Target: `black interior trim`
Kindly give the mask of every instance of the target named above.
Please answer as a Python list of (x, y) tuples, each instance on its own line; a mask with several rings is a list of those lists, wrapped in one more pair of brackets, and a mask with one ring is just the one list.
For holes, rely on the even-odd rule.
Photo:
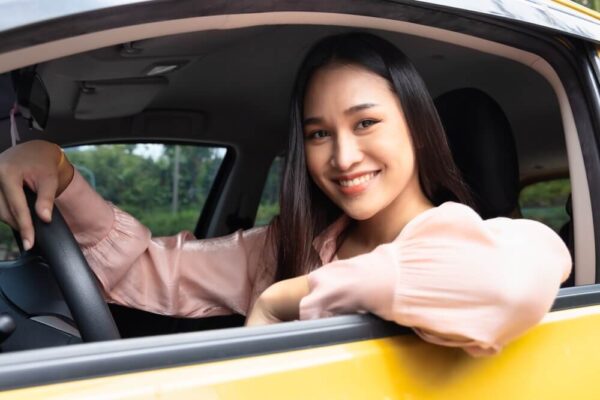
[(195, 237), (199, 239), (210, 237), (210, 222), (215, 216), (215, 212), (226, 186), (229, 177), (235, 165), (236, 157), (236, 153), (233, 147), (229, 146), (226, 149), (226, 154), (216, 175), (210, 191), (208, 195), (194, 231)]
[(183, 318), (157, 314), (142, 310), (127, 307), (115, 304), (108, 304), (109, 308), (117, 325), (122, 338), (128, 338), (148, 336), (170, 334), (188, 332), (195, 332), (244, 326), (245, 316), (237, 314), (198, 318)]
[(266, 327), (239, 328), (132, 339), (116, 341), (89, 343), (80, 345), (40, 350), (33, 352), (12, 353), (9, 357), (0, 357), (0, 390), (39, 385), (138, 371), (172, 367), (234, 358), (310, 348), (374, 339), (391, 336), (410, 334), (411, 330), (370, 315), (350, 315), (317, 320), (285, 323)]
[(600, 285), (587, 285), (583, 286), (570, 287), (561, 289), (552, 307), (552, 311), (556, 311), (600, 304)]

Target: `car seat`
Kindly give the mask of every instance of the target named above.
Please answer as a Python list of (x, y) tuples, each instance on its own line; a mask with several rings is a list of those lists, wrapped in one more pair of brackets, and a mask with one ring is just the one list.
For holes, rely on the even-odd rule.
[[(434, 101), (444, 127), (453, 157), (472, 193), (477, 210), (484, 219), (503, 216), (516, 218), (521, 217), (518, 200), (519, 192), (519, 179), (518, 158), (513, 133), (507, 118), (499, 104), (483, 91), (471, 88), (462, 88), (445, 93)], [(560, 235), (567, 245), (573, 256), (574, 252), (573, 225), (569, 220), (560, 231)], [(572, 286), (574, 282), (574, 273), (561, 286)], [(566, 205), (568, 215), (572, 216), (570, 195)]]
[(519, 177), (518, 160), (514, 138), (508, 119), (498, 103), (483, 91), (472, 88), (461, 88), (446, 93), (436, 98), (435, 104), (446, 133), (453, 157), (472, 193), (477, 210), (484, 219), (502, 216), (513, 217), (520, 217), (518, 201), (519, 189)]

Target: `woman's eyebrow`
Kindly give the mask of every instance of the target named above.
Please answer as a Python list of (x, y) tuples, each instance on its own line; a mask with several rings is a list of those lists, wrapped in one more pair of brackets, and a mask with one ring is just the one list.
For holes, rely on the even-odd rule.
[(351, 107), (344, 111), (344, 114), (351, 114), (359, 111), (377, 106), (379, 106), (377, 104), (373, 103), (364, 103), (362, 104), (356, 105)]
[(309, 125), (312, 124), (319, 124), (323, 122), (323, 118), (321, 117), (308, 117), (303, 120), (303, 126)]
[[(344, 111), (344, 114), (348, 115), (359, 111), (377, 106), (378, 106), (378, 104), (372, 103), (364, 103), (362, 104), (356, 105), (349, 108)], [(308, 117), (303, 120), (303, 125), (316, 124), (322, 123), (324, 118), (320, 117)]]

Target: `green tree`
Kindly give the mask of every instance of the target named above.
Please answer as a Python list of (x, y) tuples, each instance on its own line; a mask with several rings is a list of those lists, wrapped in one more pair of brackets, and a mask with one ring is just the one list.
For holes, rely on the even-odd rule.
[(565, 209), (565, 205), (571, 192), (570, 179), (557, 179), (534, 183), (524, 188), (521, 192), (519, 198), (521, 212), (525, 218), (532, 219), (542, 222), (549, 226), (558, 232), (561, 228), (570, 218)]
[[(222, 161), (222, 155), (217, 149), (206, 147), (180, 146), (179, 163), (179, 178), (178, 182), (179, 196), (179, 208), (186, 208), (203, 204), (212, 186), (214, 179)], [(175, 160), (175, 146), (165, 147), (164, 158), (168, 166), (166, 181), (171, 189), (173, 182), (173, 164)], [(172, 192), (168, 196), (172, 196)]]
[(173, 199), (173, 187), (175, 155), (175, 146), (163, 146), (161, 154), (150, 156), (141, 151), (139, 145), (120, 145), (86, 146), (68, 151), (68, 157), (90, 183), (95, 182), (96, 190), (105, 198), (136, 217), (156, 235), (170, 235), (182, 230), (192, 230), (203, 207), (207, 195), (223, 158), (223, 152), (215, 148), (195, 146), (179, 146), (178, 211), (175, 215), (171, 212), (171, 203)]
[(87, 178), (93, 177), (95, 182), (96, 190), (106, 199), (135, 214), (143, 210), (151, 210), (163, 207), (168, 204), (169, 196), (164, 190), (156, 190), (165, 186), (167, 178), (166, 170), (169, 164), (164, 160), (160, 159), (156, 161), (133, 153), (133, 148), (129, 145), (104, 145), (102, 146), (87, 146), (82, 149), (68, 152), (69, 159), (74, 165), (82, 170), (82, 174)]

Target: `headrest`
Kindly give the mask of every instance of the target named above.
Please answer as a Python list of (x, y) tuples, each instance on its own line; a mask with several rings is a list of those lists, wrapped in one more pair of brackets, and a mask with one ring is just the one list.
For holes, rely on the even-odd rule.
[(447, 92), (436, 99), (435, 104), (446, 132), (453, 157), (472, 193), (479, 212), (483, 218), (491, 218), (499, 216), (507, 216), (518, 207), (519, 180), (518, 159), (513, 134), (507, 118), (500, 106), (487, 94), (471, 87)]
[(17, 95), (18, 109), (22, 116), (29, 121), (31, 127), (41, 130), (45, 128), (48, 118), (50, 106), (50, 102), (47, 90), (39, 75), (35, 72), (35, 67), (29, 67), (17, 70), (11, 72), (12, 83)]

